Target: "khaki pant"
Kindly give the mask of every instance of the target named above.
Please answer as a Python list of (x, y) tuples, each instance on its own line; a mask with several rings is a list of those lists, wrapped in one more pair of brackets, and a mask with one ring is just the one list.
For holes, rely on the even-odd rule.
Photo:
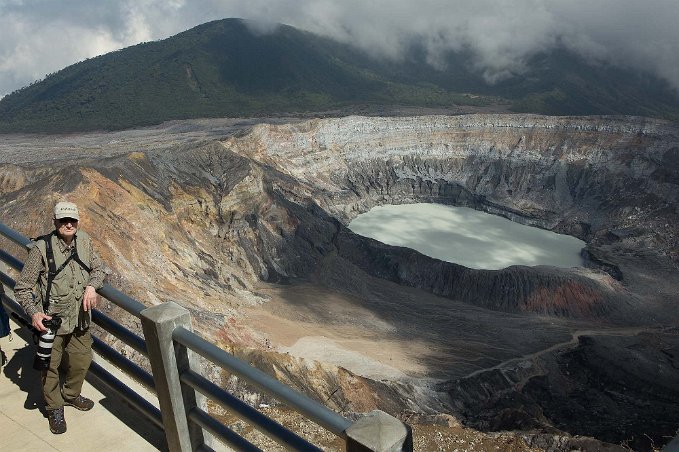
[[(83, 332), (77, 330), (70, 334), (56, 336), (54, 342), (51, 356), (49, 369), (43, 372), (42, 376), (43, 394), (48, 411), (64, 407), (64, 398), (71, 400), (75, 398), (80, 394), (84, 380), (92, 360), (92, 339), (89, 329)], [(59, 368), (63, 361), (66, 373), (62, 392), (59, 375)]]

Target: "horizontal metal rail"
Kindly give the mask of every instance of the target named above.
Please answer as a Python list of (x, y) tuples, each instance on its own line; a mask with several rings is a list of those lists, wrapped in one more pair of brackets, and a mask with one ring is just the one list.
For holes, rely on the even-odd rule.
[(92, 318), (95, 323), (120, 340), (145, 356), (148, 357), (148, 351), (145, 342), (143, 338), (133, 333), (122, 325), (108, 316), (97, 310), (92, 310)]
[(2, 302), (5, 307), (14, 318), (25, 326), (31, 325), (31, 322), (27, 320), (23, 310), (20, 305), (10, 298), (6, 294), (2, 296)]
[(4, 250), (0, 250), (0, 260), (4, 261), (5, 262), (13, 268), (19, 271), (23, 270), (23, 264), (20, 260), (8, 253)]
[(92, 362), (89, 369), (92, 374), (103, 383), (118, 394), (131, 405), (157, 426), (164, 430), (160, 410), (153, 405), (102, 367), (97, 362)]
[(211, 343), (182, 327), (177, 327), (172, 334), (173, 339), (228, 371), (233, 373), (256, 385), (258, 388), (301, 413), (314, 422), (325, 428), (341, 438), (346, 438), (346, 429), (353, 423), (316, 401), (296, 391), (263, 372), (242, 361)]
[(32, 243), (32, 241), (18, 232), (10, 228), (4, 224), (0, 222), (0, 234), (1, 234), (20, 246), (27, 247)]
[(266, 416), (244, 402), (200, 375), (190, 370), (180, 373), (180, 380), (184, 383), (201, 393), (242, 419), (257, 427), (260, 431), (276, 441), (295, 450), (320, 452), (323, 451), (272, 419)]
[[(13, 289), (15, 285), (15, 280), (8, 275), (3, 272), (0, 271), (0, 283)], [(22, 308), (20, 312), (24, 312)], [(17, 306), (19, 306), (18, 303)]]
[(193, 408), (188, 414), (188, 419), (203, 428), (217, 437), (227, 444), (239, 451), (254, 451), (261, 452), (261, 450), (233, 431), (212, 417), (204, 411), (198, 408)]
[(106, 284), (101, 288), (97, 292), (101, 295), (115, 304), (124, 309), (124, 310), (138, 318), (140, 317), (140, 312), (147, 307), (141, 303), (107, 284)]
[(154, 393), (156, 392), (155, 383), (152, 375), (117, 351), (97, 337), (93, 336), (93, 349), (103, 357), (121, 370), (126, 373), (139, 383), (149, 390)]

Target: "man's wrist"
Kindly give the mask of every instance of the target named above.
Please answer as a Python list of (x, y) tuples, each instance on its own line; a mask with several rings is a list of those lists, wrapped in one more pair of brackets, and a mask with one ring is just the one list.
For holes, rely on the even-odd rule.
[(36, 307), (37, 308), (26, 307), (24, 309), (27, 315), (32, 318), (35, 314), (42, 314), (43, 312)]

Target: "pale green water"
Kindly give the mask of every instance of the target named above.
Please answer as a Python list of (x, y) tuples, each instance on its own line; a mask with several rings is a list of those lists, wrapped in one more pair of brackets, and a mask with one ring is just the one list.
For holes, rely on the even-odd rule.
[(431, 257), (477, 269), (499, 269), (514, 265), (548, 265), (560, 267), (573, 267), (582, 265), (580, 250), (585, 246), (584, 242), (573, 237), (519, 224), (498, 216), (492, 215), (469, 208), (448, 206), (437, 204), (408, 204), (398, 205), (378, 206), (354, 219), (348, 226), (355, 233), (375, 239), (387, 244), (411, 248)]

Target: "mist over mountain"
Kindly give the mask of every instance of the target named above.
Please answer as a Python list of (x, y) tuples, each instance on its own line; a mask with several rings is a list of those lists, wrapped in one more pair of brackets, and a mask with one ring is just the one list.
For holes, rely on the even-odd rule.
[(602, 63), (594, 63), (562, 47), (531, 56), (524, 71), (506, 75), (494, 84), (474, 63), (473, 54), (463, 51), (448, 51), (432, 66), (424, 43), (413, 42), (401, 60), (379, 59), (358, 48), (288, 26), (279, 26), (264, 33), (255, 32), (241, 19), (225, 19), (204, 24), (164, 40), (140, 44), (75, 64), (48, 76), (43, 80), (14, 92), (0, 100), (0, 132), (60, 132), (104, 129), (113, 130), (160, 123), (167, 120), (206, 117), (236, 117), (309, 114), (388, 113), (402, 107), (433, 108), (455, 113), (464, 105), (491, 111), (512, 111), (559, 115), (635, 115), (679, 119), (679, 98), (668, 82), (655, 76)]

